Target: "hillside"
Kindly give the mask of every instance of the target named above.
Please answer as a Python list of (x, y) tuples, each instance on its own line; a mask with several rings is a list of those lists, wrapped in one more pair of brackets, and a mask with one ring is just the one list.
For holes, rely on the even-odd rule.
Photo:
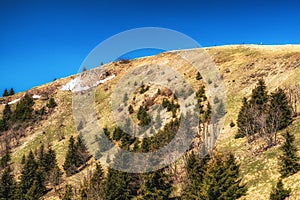
[[(264, 151), (262, 142), (258, 140), (249, 146), (245, 138), (235, 139), (234, 137), (237, 132), (237, 126), (231, 127), (229, 123), (236, 122), (242, 103), (243, 97), (249, 97), (258, 80), (264, 78), (269, 94), (279, 87), (285, 88), (287, 92), (299, 86), (300, 80), (300, 45), (265, 46), (261, 45), (235, 45), (206, 48), (207, 52), (211, 57), (215, 64), (224, 84), (224, 88), (226, 95), (226, 112), (224, 125), (213, 151), (221, 153), (233, 153), (241, 166), (241, 176), (248, 189), (247, 195), (240, 199), (267, 199), (272, 188), (276, 183), (279, 176), (278, 167), (279, 148), (283, 141), (282, 135), (286, 130), (280, 131), (278, 144)], [(128, 61), (120, 61), (106, 64), (104, 70), (103, 66), (96, 69), (68, 77), (25, 91), (34, 97), (34, 110), (38, 111), (48, 103), (50, 98), (54, 98), (57, 105), (54, 109), (46, 108), (46, 114), (41, 116), (37, 114), (34, 119), (0, 135), (1, 151), (5, 148), (5, 139), (11, 138), (10, 142), (12, 146), (12, 160), (15, 174), (19, 176), (21, 168), (21, 161), (24, 154), (28, 154), (30, 150), (35, 150), (43, 144), (46, 146), (50, 144), (57, 154), (58, 166), (62, 168), (68, 148), (68, 143), (70, 136), (78, 136), (78, 125), (81, 118), (75, 117), (74, 123), (74, 115), (78, 116), (73, 109), (76, 102), (73, 98), (77, 98), (75, 93), (83, 93), (91, 87), (96, 86), (95, 91), (94, 102), (77, 99), (83, 105), (96, 110), (96, 114), (90, 116), (83, 112), (85, 123), (96, 122), (101, 128), (105, 127), (112, 132), (116, 125), (114, 121), (114, 114), (111, 109), (113, 92), (117, 84), (129, 72), (141, 66), (150, 65), (168, 65), (179, 72), (195, 90), (202, 84), (207, 88), (214, 87), (206, 82), (206, 78), (199, 81), (195, 79), (197, 71), (185, 60), (179, 58), (187, 52), (183, 50), (163, 53), (157, 55)], [(169, 92), (167, 88), (160, 88), (163, 92), (153, 98), (160, 86), (156, 85), (149, 85), (149, 89), (144, 92), (136, 92), (134, 97), (130, 97), (129, 101), (133, 106), (133, 110), (137, 111), (146, 99), (152, 97), (152, 106), (162, 104), (164, 97), (177, 103), (174, 93)], [(95, 161), (94, 155), (87, 163), (80, 172), (68, 177), (64, 173), (62, 187), (67, 183), (76, 186), (80, 185), (84, 176), (88, 175), (95, 167)], [(290, 199), (299, 199), (300, 193), (300, 172), (283, 179), (284, 186), (292, 189)], [(293, 118), (293, 123), (287, 128), (295, 137), (295, 142), (300, 156), (300, 120), (299, 115)], [(17, 103), (26, 93), (22, 92), (12, 96), (0, 98), (0, 111), (1, 115), (6, 103), (10, 104), (13, 110)], [(164, 125), (169, 123), (174, 118), (178, 118), (179, 110), (167, 112), (162, 115)], [(88, 82), (82, 87), (74, 86), (79, 76), (87, 76)], [(178, 195), (182, 189), (182, 183), (175, 181), (175, 189), (174, 196)], [(46, 194), (46, 199), (59, 199), (57, 193), (51, 191)], [(188, 50), (196, 62), (199, 54), (199, 49)], [(133, 112), (132, 117), (135, 122), (139, 122), (137, 114)], [(300, 101), (297, 101), (296, 113), (300, 113)], [(138, 75), (136, 79), (132, 78), (131, 83), (138, 82)], [(213, 96), (208, 95), (209, 101), (213, 101)], [(297, 95), (297, 92), (291, 92), (287, 95)], [(299, 90), (296, 99), (300, 99)], [(127, 83), (123, 83), (125, 91)], [(90, 149), (93, 156), (95, 152)], [(214, 147), (211, 142), (209, 147)], [(90, 132), (86, 130), (86, 136)], [(182, 166), (178, 160), (178, 166)], [(123, 99), (123, 95), (118, 97)]]

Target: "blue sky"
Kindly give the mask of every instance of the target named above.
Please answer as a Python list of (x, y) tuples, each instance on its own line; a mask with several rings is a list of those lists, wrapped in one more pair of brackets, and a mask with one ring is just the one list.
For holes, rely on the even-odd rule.
[(172, 29), (183, 33), (191, 37), (204, 47), (218, 45), (247, 43), (256, 44), (260, 43), (267, 44), (298, 44), (300, 39), (300, 4), (296, 1), (261, 1), (254, 0), (250, 1), (202, 0), (197, 1), (161, 0), (146, 1), (140, 0), (128, 0), (118, 1), (110, 0), (88, 1), (24, 0), (0, 0), (0, 63), (1, 69), (0, 92), (7, 88), (13, 87), (17, 91), (22, 91), (41, 84), (49, 82), (55, 78), (59, 78), (77, 73), (81, 64), (90, 51), (101, 42), (114, 35), (130, 29), (142, 27), (162, 27)]

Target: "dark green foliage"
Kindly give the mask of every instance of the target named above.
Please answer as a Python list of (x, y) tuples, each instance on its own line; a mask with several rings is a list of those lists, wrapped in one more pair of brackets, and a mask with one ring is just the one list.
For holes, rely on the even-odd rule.
[(130, 181), (131, 183), (131, 178), (129, 174), (128, 173), (119, 171), (112, 168), (108, 168), (108, 173), (104, 181), (104, 189), (103, 198), (106, 200), (129, 200), (134, 196), (131, 194)]
[(134, 109), (133, 109), (132, 105), (129, 105), (128, 110), (129, 114), (130, 114), (134, 113)]
[(250, 103), (255, 106), (256, 110), (260, 113), (263, 113), (266, 109), (267, 108), (268, 96), (266, 87), (265, 83), (263, 79), (260, 79), (257, 84), (257, 85), (252, 91), (251, 100), (250, 98)]
[(15, 119), (22, 121), (24, 121), (28, 119), (31, 119), (32, 115), (33, 108), (32, 107), (34, 104), (33, 98), (28, 94), (24, 94), (26, 95), (17, 103), (15, 112), (14, 113)]
[(208, 157), (205, 157), (201, 160), (192, 155), (189, 159), (188, 164), (188, 178), (187, 186), (184, 191), (183, 199), (203, 199), (214, 200), (237, 199), (245, 195), (247, 190), (245, 185), (241, 184), (241, 180), (239, 177), (239, 165), (235, 161), (234, 157), (231, 153), (224, 161), (224, 158), (217, 156), (209, 162)]
[(49, 100), (49, 101), (46, 106), (49, 108), (55, 108), (57, 105), (57, 103), (56, 103), (54, 98), (52, 96)]
[(285, 141), (281, 148), (281, 149), (283, 153), (281, 157), (280, 155), (280, 168), (281, 166), (280, 172), (282, 177), (287, 177), (296, 173), (300, 170), (300, 166), (299, 162), (300, 158), (297, 155), (297, 149), (294, 143), (295, 138), (294, 137), (293, 135), (288, 132), (286, 132), (285, 136), (284, 134)]
[(9, 92), (9, 94), (10, 96), (15, 94), (14, 89), (12, 87)]
[(82, 137), (77, 137), (77, 140), (75, 144), (75, 140), (73, 136), (71, 136), (69, 142), (68, 150), (65, 161), (63, 165), (63, 169), (66, 171), (67, 175), (68, 176), (72, 175), (78, 172), (78, 169), (76, 169), (86, 162), (89, 156), (88, 155), (87, 150), (81, 138)]
[(113, 132), (113, 140), (119, 141), (125, 133), (124, 134), (123, 130), (118, 127), (116, 127)]
[(69, 140), (68, 152), (67, 152), (65, 161), (63, 165), (63, 168), (66, 172), (68, 176), (72, 175), (76, 173), (77, 173), (77, 167), (81, 166), (80, 165), (79, 156), (77, 153), (76, 145), (75, 144), (75, 140), (73, 136), (71, 136)]
[(237, 121), (238, 131), (237, 135), (235, 135), (235, 138), (239, 138), (247, 136), (248, 137), (254, 134), (254, 121), (253, 117), (250, 112), (250, 108), (251, 108), (246, 98), (243, 98), (243, 103), (241, 108), (239, 112)]
[(141, 193), (140, 199), (155, 200), (159, 199), (161, 200), (165, 200), (170, 199), (170, 195), (172, 191), (172, 185), (170, 180), (169, 175), (167, 175), (164, 169), (161, 169), (156, 171), (148, 173), (144, 175), (144, 180), (140, 190), (140, 195)]
[(107, 128), (105, 128), (103, 129), (104, 133), (99, 136), (94, 136), (96, 137), (95, 139), (98, 145), (98, 150), (96, 154), (96, 157), (97, 159), (101, 157), (103, 152), (107, 151), (108, 150), (113, 147), (113, 145), (111, 141), (110, 140), (110, 134)]
[(147, 112), (147, 107), (145, 106), (140, 106), (138, 111), (137, 116), (138, 120), (140, 120), (139, 125), (143, 127), (144, 126), (146, 126), (150, 124), (151, 120), (151, 119), (148, 113)]
[(4, 97), (9, 96), (9, 93), (7, 89), (5, 89), (2, 96)]
[(20, 187), (23, 194), (26, 194), (29, 190), (33, 184), (35, 180), (35, 178), (36, 170), (38, 169), (38, 165), (36, 161), (35, 160), (34, 155), (32, 151), (31, 150), (27, 158), (24, 166), (23, 167), (21, 174), (21, 178)]
[(6, 151), (4, 155), (0, 160), (0, 170), (8, 166), (11, 159), (10, 153), (8, 149), (6, 149)]
[(74, 194), (73, 188), (72, 186), (67, 184), (65, 187), (64, 192), (61, 196), (60, 195), (61, 200), (73, 200)]
[(201, 72), (197, 72), (196, 79), (197, 80), (201, 80), (202, 78), (201, 74), (199, 73)]
[(210, 121), (212, 112), (212, 108), (209, 102), (208, 102), (206, 110), (204, 112), (204, 120), (206, 121)]
[(290, 105), (286, 95), (283, 90), (279, 88), (278, 90), (271, 94), (270, 101), (270, 106), (268, 111), (267, 122), (269, 126), (270, 131), (275, 131), (281, 130), (287, 127), (292, 121), (292, 109)]
[(46, 188), (44, 184), (45, 179), (44, 178), (44, 172), (40, 169), (38, 169), (35, 173), (35, 175), (33, 183), (28, 191), (25, 196), (26, 200), (34, 200), (38, 199), (44, 195), (46, 191)]
[(12, 118), (12, 112), (9, 104), (6, 104), (4, 108), (3, 113), (2, 119), (7, 122), (8, 121)]
[(202, 158), (199, 158), (198, 155), (194, 154), (194, 152), (193, 152), (188, 156), (186, 171), (187, 169), (187, 178), (188, 178), (183, 191), (183, 199), (199, 199), (204, 196), (201, 193), (203, 185), (206, 172), (209, 166), (208, 163), (210, 159), (209, 155), (206, 156)]
[(11, 200), (15, 199), (16, 187), (17, 186), (15, 181), (14, 178), (12, 170), (10, 166), (7, 166), (4, 170), (0, 178), (0, 199), (6, 200)]
[(270, 195), (270, 200), (285, 200), (286, 198), (290, 196), (290, 191), (291, 193), (290, 189), (284, 189), (283, 184), (281, 178), (277, 183), (275, 187), (273, 187), (271, 192)]
[(149, 90), (150, 86), (149, 85), (145, 86), (144, 84), (141, 85), (140, 94), (142, 94)]

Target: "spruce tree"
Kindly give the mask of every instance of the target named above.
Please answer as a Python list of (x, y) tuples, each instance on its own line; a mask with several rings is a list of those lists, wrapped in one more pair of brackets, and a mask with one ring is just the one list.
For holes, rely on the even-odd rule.
[(10, 96), (15, 94), (14, 89), (12, 87), (9, 92), (9, 94)]
[(200, 157), (192, 152), (188, 157), (186, 171), (187, 169), (187, 178), (185, 186), (183, 192), (183, 199), (201, 199), (203, 196), (201, 191), (203, 190), (204, 179), (206, 175), (208, 167), (208, 162), (210, 161), (210, 157), (211, 156), (207, 155), (202, 158), (198, 158)]
[(21, 178), (20, 187), (23, 194), (26, 194), (33, 184), (35, 180), (36, 170), (38, 169), (38, 165), (36, 162), (32, 151), (30, 151), (22, 170), (21, 174)]
[(144, 175), (144, 180), (140, 190), (140, 195), (141, 193), (140, 199), (155, 200), (159, 199), (162, 200), (169, 199), (172, 191), (172, 185), (168, 175), (166, 173), (164, 169), (160, 169), (153, 172), (148, 173)]
[(24, 94), (26, 95), (17, 103), (15, 113), (14, 111), (14, 115), (17, 120), (24, 121), (31, 118), (32, 116), (34, 102), (32, 97), (28, 94)]
[(250, 100), (250, 105), (251, 103), (254, 107), (255, 106), (259, 113), (263, 113), (266, 110), (267, 106), (268, 99), (267, 88), (264, 80), (262, 79), (260, 79), (257, 84), (256, 86), (252, 91), (251, 99)]
[(12, 200), (15, 199), (16, 186), (17, 186), (15, 181), (14, 178), (12, 170), (10, 166), (7, 166), (4, 170), (1, 176), (0, 181), (0, 198), (1, 200), (4, 199)]
[(286, 132), (285, 136), (284, 134), (285, 141), (281, 148), (282, 152), (282, 156), (280, 156), (280, 172), (282, 177), (287, 177), (296, 173), (300, 170), (300, 166), (299, 161), (300, 159), (298, 155), (297, 157), (297, 149), (295, 146), (294, 141), (295, 139), (293, 135), (288, 132)]
[(284, 189), (283, 184), (281, 178), (277, 183), (275, 187), (273, 187), (271, 192), (270, 195), (270, 200), (285, 200), (286, 198), (290, 196), (290, 191), (291, 193), (290, 189)]
[(76, 147), (75, 142), (75, 140), (73, 136), (71, 136), (69, 140), (68, 150), (66, 156), (65, 161), (63, 165), (63, 169), (66, 171), (67, 175), (68, 176), (72, 175), (76, 173), (77, 173), (77, 168), (80, 164), (79, 163), (79, 158)]
[(128, 173), (119, 171), (109, 167), (107, 175), (104, 181), (104, 191), (103, 196), (105, 200), (130, 200), (132, 197), (130, 185), (131, 179), (130, 175)]
[(2, 96), (4, 97), (9, 96), (9, 93), (7, 89), (5, 89)]
[(52, 96), (49, 100), (49, 101), (46, 106), (49, 108), (54, 108), (58, 105), (57, 104)]
[[(231, 200), (237, 199), (245, 195), (247, 190), (245, 185), (241, 183), (241, 179), (239, 176), (239, 165), (236, 163), (233, 155), (229, 155), (225, 160), (220, 156), (216, 156), (210, 164), (204, 176), (203, 175), (203, 180), (202, 184), (197, 193), (194, 193), (191, 199), (199, 199), (218, 200), (233, 199)], [(191, 198), (186, 198), (189, 199)]]
[(3, 117), (2, 115), (3, 120), (7, 121), (5, 122), (9, 121), (12, 117), (12, 112), (9, 104), (6, 104), (3, 111)]

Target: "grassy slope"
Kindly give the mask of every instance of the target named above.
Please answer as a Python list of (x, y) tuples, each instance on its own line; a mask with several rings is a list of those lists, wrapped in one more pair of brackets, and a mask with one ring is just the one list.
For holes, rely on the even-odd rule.
[[(254, 46), (228, 46), (208, 48), (207, 50), (215, 62), (224, 78), (224, 82), (226, 86), (227, 102), (227, 106), (228, 112), (223, 132), (218, 141), (217, 146), (217, 151), (224, 152), (233, 151), (241, 163), (241, 168), (243, 177), (249, 188), (249, 194), (245, 199), (266, 199), (272, 186), (279, 175), (277, 171), (277, 158), (279, 154), (278, 146), (271, 149), (259, 155), (254, 156), (248, 148), (244, 139), (235, 140), (233, 137), (237, 129), (229, 127), (230, 121), (235, 121), (241, 104), (242, 97), (249, 95), (259, 77), (264, 77), (269, 90), (273, 90), (281, 84), (286, 85), (291, 85), (300, 81), (300, 68), (296, 66), (300, 59), (300, 46)], [(56, 150), (59, 164), (62, 165), (67, 148), (68, 139), (70, 135), (76, 134), (72, 116), (72, 92), (60, 91), (60, 86), (71, 80), (72, 76), (67, 78), (56, 81), (57, 89), (54, 96), (59, 106), (56, 108), (54, 113), (40, 126), (36, 126), (28, 137), (24, 139), (22, 146), (15, 149), (13, 153), (13, 162), (19, 163), (22, 155), (29, 152), (30, 149), (35, 149), (42, 143), (46, 144), (53, 143), (53, 149)], [(110, 98), (111, 91), (121, 75), (132, 68), (145, 64), (154, 63), (164, 63), (169, 62), (170, 65), (175, 65), (178, 70), (182, 72), (192, 85), (196, 87), (196, 83), (194, 78), (195, 72), (188, 63), (177, 59), (177, 56), (171, 53), (166, 53), (153, 57), (149, 57), (135, 60), (128, 64), (123, 65), (119, 64), (111, 64), (108, 68), (114, 68), (118, 74), (116, 78), (106, 84), (99, 86), (96, 92), (97, 101), (96, 107), (102, 126), (111, 123)], [(300, 191), (300, 172), (284, 180), (285, 185), (292, 188), (293, 199), (300, 195), (297, 191)], [(300, 150), (300, 127), (298, 118), (290, 128), (292, 133), (296, 134), (296, 142)], [(91, 168), (87, 168), (81, 173), (66, 179), (73, 184), (79, 184), (81, 177)], [(58, 141), (58, 134), (65, 134), (65, 139)], [(55, 199), (51, 193), (46, 196), (50, 199)], [(38, 90), (47, 86), (42, 86), (34, 89)]]

